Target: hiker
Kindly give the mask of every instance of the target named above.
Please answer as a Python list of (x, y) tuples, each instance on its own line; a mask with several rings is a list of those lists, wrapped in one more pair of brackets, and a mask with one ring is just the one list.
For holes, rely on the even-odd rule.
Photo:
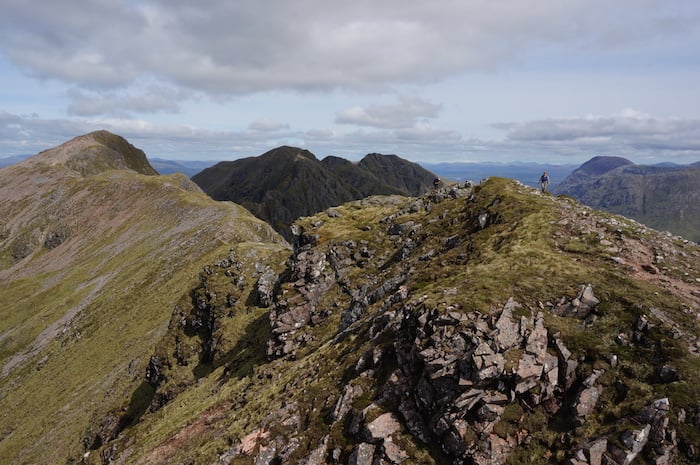
[(439, 188), (440, 182), (440, 180), (437, 176), (433, 181), (433, 189), (436, 190)]
[(546, 171), (545, 170), (540, 178), (540, 185), (542, 193), (546, 192), (548, 186), (550, 181), (548, 175)]

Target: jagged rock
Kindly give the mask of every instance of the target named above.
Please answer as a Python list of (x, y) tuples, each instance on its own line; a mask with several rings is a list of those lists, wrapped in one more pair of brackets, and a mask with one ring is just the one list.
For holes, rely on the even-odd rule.
[(402, 224), (396, 223), (392, 223), (387, 230), (387, 234), (397, 236), (408, 236), (413, 234), (423, 226), (412, 221), (408, 221)]
[(359, 443), (353, 450), (349, 457), (348, 461), (348, 465), (372, 465), (373, 463), (376, 446), (374, 444), (364, 443)]
[(501, 314), (495, 324), (495, 328), (499, 331), (495, 338), (502, 352), (516, 346), (520, 341), (519, 327), (517, 323), (513, 321), (513, 316), (512, 311), (519, 306), (511, 297), (503, 308)]
[(91, 441), (90, 448), (97, 448), (107, 443), (118, 436), (122, 428), (120, 418), (111, 414), (104, 417), (99, 426), (96, 435)]
[(518, 444), (512, 436), (505, 439), (495, 434), (490, 434), (485, 441), (480, 444), (479, 450), (472, 455), (474, 464), (479, 465), (502, 465)]
[(163, 381), (164, 377), (162, 371), (163, 367), (162, 362), (159, 357), (154, 355), (150, 357), (145, 376), (146, 380), (151, 386), (156, 387)]
[(445, 249), (451, 249), (456, 247), (459, 243), (459, 237), (458, 235), (454, 235), (449, 237), (445, 240)]
[(662, 366), (659, 371), (659, 377), (663, 383), (669, 383), (680, 380), (679, 375), (677, 369), (671, 364), (666, 363)]
[(301, 460), (298, 465), (325, 465), (326, 463), (325, 459), (328, 452), (328, 445), (329, 439), (328, 435), (323, 437), (320, 443), (315, 449), (310, 452), (308, 456)]
[(656, 465), (666, 465), (670, 463), (676, 451), (676, 447), (675, 430), (668, 428), (668, 414), (670, 410), (670, 404), (668, 398), (662, 398), (655, 400), (641, 410), (638, 416), (639, 421), (650, 425), (649, 436), (649, 443), (651, 450), (648, 455), (652, 456)]
[(480, 229), (484, 229), (489, 223), (489, 213), (485, 212), (478, 215), (478, 224)]
[(567, 465), (602, 465), (604, 454), (607, 450), (608, 442), (607, 438), (600, 438), (584, 443), (581, 448), (574, 452), (573, 456), (567, 461)]
[(583, 446), (583, 450), (587, 458), (590, 465), (601, 465), (603, 454), (606, 452), (608, 443), (607, 438), (599, 438), (601, 439), (594, 440), (588, 443)]
[(624, 448), (609, 442), (608, 451), (619, 465), (629, 465), (637, 456), (642, 450), (647, 443), (649, 438), (649, 433), (652, 426), (648, 425), (638, 430), (627, 430), (620, 435), (620, 441)]
[(602, 388), (595, 386), (587, 387), (581, 390), (577, 396), (574, 405), (574, 410), (575, 416), (574, 423), (578, 426), (582, 425), (587, 417), (593, 412), (602, 391)]
[(557, 354), (559, 369), (559, 381), (562, 387), (566, 390), (570, 388), (575, 380), (576, 369), (578, 364), (576, 360), (570, 359), (571, 353), (560, 339), (555, 338), (553, 344)]
[(272, 269), (268, 267), (265, 270), (258, 279), (256, 287), (257, 299), (262, 307), (269, 307), (273, 301), (273, 297), (274, 287), (277, 279), (276, 275)]
[(555, 313), (561, 316), (583, 319), (587, 318), (590, 314), (600, 302), (598, 298), (593, 294), (592, 285), (582, 286), (578, 296), (569, 302), (560, 302), (554, 309)]
[(292, 237), (292, 242), (295, 249), (299, 249), (306, 246), (310, 246), (313, 247), (318, 239), (318, 235), (310, 235), (305, 233), (304, 228), (296, 224), (292, 224), (289, 231)]
[(502, 354), (494, 352), (489, 345), (482, 341), (473, 352), (472, 359), (477, 372), (476, 379), (481, 381), (498, 377), (503, 373), (505, 366), (505, 359)]
[(366, 441), (372, 443), (376, 443), (384, 439), (401, 430), (402, 426), (400, 422), (393, 413), (389, 412), (381, 415), (365, 426), (364, 435), (363, 435)]
[(485, 403), (477, 411), (477, 416), (481, 421), (490, 422), (495, 422), (499, 420), (505, 409), (506, 408), (500, 405)]
[(267, 446), (261, 445), (259, 451), (254, 460), (254, 465), (271, 465), (277, 456), (277, 448), (274, 442)]
[(537, 358), (531, 354), (524, 354), (522, 358), (519, 361), (516, 373), (516, 381), (517, 383), (515, 389), (517, 393), (522, 393), (528, 391), (539, 383), (539, 379), (543, 371), (543, 366), (539, 364)]
[(583, 381), (583, 385), (587, 387), (591, 387), (595, 385), (596, 380), (605, 372), (602, 370), (593, 370), (593, 372)]
[(409, 459), (410, 455), (390, 439), (386, 439), (382, 444), (381, 449), (385, 458), (392, 464), (400, 464)]
[(345, 417), (346, 414), (351, 410), (353, 401), (363, 393), (363, 389), (358, 385), (349, 384), (344, 387), (343, 395), (339, 398), (331, 415), (332, 421), (337, 421)]
[(527, 353), (534, 355), (538, 360), (542, 360), (546, 353), (547, 347), (547, 331), (544, 326), (544, 318), (542, 313), (540, 312), (535, 319), (534, 324), (534, 328), (528, 337), (525, 349)]
[(635, 323), (634, 329), (637, 331), (641, 332), (646, 331), (649, 327), (650, 325), (648, 319), (645, 315), (639, 315)]

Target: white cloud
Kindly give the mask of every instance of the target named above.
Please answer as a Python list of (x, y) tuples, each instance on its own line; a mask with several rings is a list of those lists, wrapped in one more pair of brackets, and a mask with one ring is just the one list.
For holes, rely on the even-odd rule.
[(149, 157), (185, 159), (227, 160), (259, 155), (279, 145), (293, 145), (308, 149), (321, 158), (330, 154), (356, 160), (371, 152), (396, 154), (410, 160), (427, 162), (476, 160), (485, 161), (543, 161), (557, 163), (581, 163), (596, 155), (617, 155), (640, 163), (666, 161), (684, 163), (700, 161), (700, 120), (675, 118), (660, 118), (629, 111), (610, 116), (591, 116), (499, 124), (506, 131), (502, 140), (489, 140), (464, 137), (457, 132), (418, 124), (414, 127), (366, 129), (344, 132), (329, 129), (291, 130), (285, 124), (263, 120), (251, 123), (247, 130), (229, 131), (215, 131), (179, 124), (156, 124), (134, 119), (45, 119), (34, 116), (26, 117), (0, 111), (0, 156), (35, 153), (62, 143), (75, 136), (99, 129), (106, 129), (127, 138), (130, 142), (144, 150)]
[(71, 100), (67, 110), (69, 115), (93, 117), (91, 116), (108, 115), (126, 117), (135, 112), (140, 113), (178, 113), (180, 109), (179, 101), (190, 96), (193, 93), (169, 86), (153, 84), (146, 89), (136, 92), (121, 93), (113, 92), (102, 92), (86, 91), (75, 88), (68, 90), (67, 95)]
[[(212, 0), (200, 2), (155, 0), (107, 2), (96, 0), (57, 0), (43, 3), (41, 8), (25, 0), (4, 0), (0, 24), (0, 46), (3, 52), (30, 75), (97, 89), (123, 89), (143, 79), (155, 76), (162, 82), (209, 94), (240, 94), (277, 89), (312, 90), (385, 88), (399, 83), (431, 81), (471, 70), (492, 69), (545, 42), (609, 48), (652, 42), (658, 35), (673, 36), (676, 30), (697, 29), (700, 8), (682, 0), (667, 1), (661, 14), (655, 2), (622, 1), (582, 0), (555, 2), (548, 0), (483, 2), (451, 0), (436, 4), (419, 0), (389, 0), (379, 3), (372, 0), (341, 1), (315, 0), (300, 1)], [(609, 15), (611, 9), (634, 14)]]
[(263, 119), (251, 122), (248, 128), (253, 131), (270, 132), (275, 132), (283, 130), (289, 129), (289, 124), (276, 121), (268, 119)]
[(335, 122), (339, 124), (349, 124), (387, 129), (411, 128), (428, 119), (437, 117), (441, 106), (416, 97), (400, 96), (397, 103), (362, 107), (357, 106), (341, 111), (336, 114)]
[(520, 123), (507, 123), (497, 124), (493, 126), (507, 131), (507, 139), (514, 141), (576, 141), (605, 138), (610, 140), (627, 141), (638, 143), (654, 138), (665, 137), (683, 138), (700, 135), (700, 120), (673, 118), (658, 119), (646, 114), (629, 109), (625, 109), (620, 114), (608, 116), (592, 116), (539, 120)]

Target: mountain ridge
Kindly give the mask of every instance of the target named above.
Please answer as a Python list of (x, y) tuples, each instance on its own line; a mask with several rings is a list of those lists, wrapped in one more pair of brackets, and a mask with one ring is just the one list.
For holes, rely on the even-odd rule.
[(569, 195), (589, 206), (628, 216), (658, 229), (667, 230), (699, 243), (700, 241), (700, 168), (694, 165), (669, 167), (637, 165), (624, 159), (608, 157), (596, 157), (585, 163), (560, 184), (552, 188), (552, 193)]
[[(0, 277), (0, 362), (7, 373), (0, 378), (0, 457), (10, 463), (293, 465), (453, 464), (504, 465), (508, 464), (625, 465), (635, 460), (660, 464), (691, 465), (696, 459), (694, 445), (700, 443), (700, 331), (700, 246), (654, 230), (633, 220), (584, 206), (569, 197), (554, 197), (511, 180), (491, 178), (480, 184), (442, 186), (420, 196), (376, 195), (338, 205), (292, 222), (292, 248), (267, 224), (232, 202), (215, 202), (182, 175), (153, 176), (126, 169), (104, 169), (102, 157), (80, 170), (34, 161), (0, 170)], [(293, 163), (322, 168), (320, 161), (292, 153)], [(310, 181), (323, 170), (304, 170), (298, 179)], [(355, 167), (333, 157), (326, 163), (342, 169)]]
[[(586, 455), (592, 444), (615, 465), (642, 456), (678, 464), (693, 463), (691, 446), (700, 434), (675, 413), (693, 410), (698, 391), (698, 334), (693, 319), (700, 315), (699, 283), (683, 273), (700, 274), (700, 248), (665, 236), (628, 219), (591, 210), (567, 198), (556, 199), (508, 180), (494, 178), (477, 187), (446, 188), (422, 197), (376, 196), (354, 201), (293, 223), (295, 250), (283, 269), (258, 282), (256, 298), (266, 302), (267, 311), (245, 321), (243, 314), (226, 316), (224, 297), (208, 299), (205, 314), (192, 302), (173, 311), (170, 329), (152, 358), (147, 377), (155, 392), (150, 405), (154, 412), (99, 450), (113, 461), (134, 453), (137, 463), (177, 463), (198, 457), (221, 464), (276, 463), (332, 464), (395, 463), (460, 464), (599, 463)], [(213, 355), (204, 343), (195, 353), (179, 349), (190, 326), (209, 317), (236, 328), (250, 339), (227, 341)], [(195, 294), (224, 296), (231, 288), (228, 262), (212, 267)], [(195, 363), (202, 377), (191, 377)], [(652, 440), (647, 431), (664, 431)], [(200, 367), (206, 355), (208, 369)]]
[[(146, 354), (153, 350), (154, 339), (167, 330), (167, 320), (180, 294), (185, 293), (197, 282), (197, 270), (238, 243), (251, 242), (250, 253), (260, 256), (284, 250), (287, 245), (271, 228), (237, 205), (214, 202), (184, 175), (155, 176), (136, 151), (119, 138), (105, 133), (78, 138), (0, 171), (0, 279), (4, 283), (0, 291), (0, 402), (3, 426), (0, 430), (0, 455), (5, 463), (61, 463), (79, 461), (84, 433), (93, 416), (102, 416), (140, 384), (140, 375), (149, 362)], [(121, 150), (112, 161), (108, 157)]]
[(295, 147), (283, 146), (271, 150), (260, 156), (219, 163), (193, 176), (192, 180), (215, 200), (228, 200), (241, 204), (260, 218), (268, 222), (288, 240), (292, 238), (288, 228), (296, 218), (313, 214), (345, 202), (376, 194), (392, 194), (415, 195), (430, 190), (435, 175), (415, 164), (393, 155), (370, 154), (356, 164), (331, 156), (320, 161), (309, 151)]

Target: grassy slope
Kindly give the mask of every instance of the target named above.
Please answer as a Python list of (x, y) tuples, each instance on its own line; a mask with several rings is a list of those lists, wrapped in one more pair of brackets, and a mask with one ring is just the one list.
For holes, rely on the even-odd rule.
[[(494, 179), (477, 188), (473, 200), (449, 200), (434, 204), (430, 210), (399, 214), (395, 222), (421, 224), (414, 237), (418, 245), (407, 257), (399, 258), (400, 243), (385, 233), (387, 225), (379, 220), (407, 208), (413, 200), (398, 197), (366, 199), (336, 208), (341, 215), (330, 219), (325, 213), (298, 221), (311, 233), (319, 235), (317, 248), (324, 250), (348, 240), (366, 244), (376, 257), (349, 271), (346, 280), (353, 287), (374, 286), (391, 276), (405, 272), (411, 300), (419, 300), (441, 312), (456, 308), (464, 312), (487, 312), (504, 304), (510, 296), (521, 302), (527, 315), (564, 297), (573, 298), (582, 284), (592, 283), (600, 300), (600, 318), (586, 326), (578, 320), (544, 312), (547, 328), (560, 331), (566, 344), (582, 362), (578, 368), (582, 377), (599, 367), (607, 370), (601, 382), (605, 389), (593, 418), (570, 439), (572, 443), (616, 432), (639, 408), (655, 398), (669, 396), (674, 413), (670, 422), (679, 428), (681, 446), (698, 442), (698, 433), (686, 425), (678, 425), (675, 413), (680, 407), (692, 412), (700, 395), (700, 361), (687, 350), (699, 333), (691, 309), (698, 311), (698, 300), (686, 291), (699, 290), (695, 278), (700, 276), (700, 251), (691, 244), (675, 242), (626, 219), (594, 212), (567, 199), (557, 199), (505, 180)], [(333, 287), (320, 305), (333, 311), (323, 324), (301, 330), (313, 337), (294, 360), (264, 360), (265, 311), (251, 306), (250, 313), (231, 320), (231, 331), (251, 337), (244, 363), (233, 353), (228, 363), (217, 368), (156, 413), (148, 414), (119, 440), (129, 463), (177, 463), (188, 458), (202, 464), (214, 462), (230, 445), (262, 425), (269, 413), (295, 402), (303, 412), (303, 436), (297, 459), (316, 446), (324, 435), (331, 434), (332, 446), (342, 448), (347, 455), (349, 446), (340, 426), (330, 427), (325, 418), (349, 380), (359, 357), (374, 345), (366, 336), (367, 325), (363, 323), (348, 337), (334, 343), (340, 311), (348, 306), (350, 297)], [(539, 408), (525, 416), (525, 424), (533, 434), (533, 442), (510, 457), (510, 463), (562, 463), (565, 455), (557, 440), (561, 435), (560, 418), (549, 421)], [(667, 251), (663, 279), (638, 273), (634, 257), (644, 248)], [(655, 325), (640, 344), (621, 346), (614, 342), (617, 333), (629, 332), (638, 315), (645, 313)], [(402, 446), (411, 452), (413, 463), (440, 463), (440, 454), (427, 445), (409, 439)], [(681, 382), (662, 384), (656, 375), (659, 366), (671, 360), (681, 373)], [(369, 403), (377, 387), (371, 380), (355, 379), (371, 391), (355, 402), (356, 411)], [(506, 415), (496, 431), (519, 429), (518, 415)], [(615, 399), (615, 380), (622, 380), (631, 390), (624, 400)], [(495, 221), (481, 229), (476, 218), (484, 212)], [(681, 339), (673, 339), (669, 319), (685, 334)], [(452, 235), (460, 237), (456, 248), (445, 248), (445, 240)], [(606, 360), (613, 353), (621, 359), (617, 368), (612, 368)], [(365, 323), (383, 304), (379, 302), (369, 307)], [(657, 308), (668, 318), (667, 322), (651, 316)], [(282, 292), (295, 292), (293, 283), (283, 284)], [(233, 463), (252, 463), (253, 457), (242, 457)]]
[[(85, 178), (55, 168), (41, 167), (48, 180), (24, 198), (0, 204), (0, 216), (5, 218), (6, 239), (0, 243), (0, 260), (3, 285), (0, 289), (0, 357), (5, 373), (0, 382), (0, 408), (1, 413), (0, 452), (3, 463), (58, 463), (79, 458), (84, 448), (81, 441), (91, 421), (100, 420), (106, 411), (119, 407), (141, 381), (149, 357), (159, 336), (164, 332), (173, 307), (178, 298), (195, 284), (197, 273), (203, 265), (226, 253), (231, 245), (242, 241), (263, 241), (280, 250), (282, 241), (268, 226), (234, 204), (214, 203), (182, 176), (146, 176), (127, 171), (107, 171)], [(36, 169), (13, 168), (12, 175), (4, 179), (2, 189), (20, 189), (21, 183), (38, 182)], [(44, 236), (59, 225), (70, 232), (68, 240), (50, 251), (42, 246)], [(11, 255), (17, 241), (27, 241), (33, 252), (21, 261)]]

